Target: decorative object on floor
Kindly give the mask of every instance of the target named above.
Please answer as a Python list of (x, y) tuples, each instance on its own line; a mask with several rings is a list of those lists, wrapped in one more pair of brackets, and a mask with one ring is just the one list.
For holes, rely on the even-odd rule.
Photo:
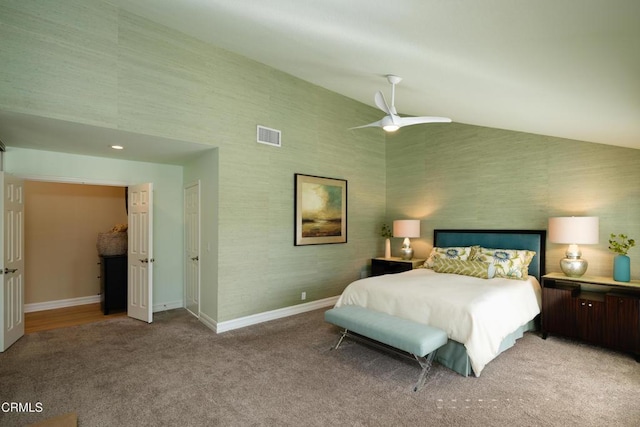
[(294, 242), (295, 246), (304, 245), (339, 243), (347, 243), (347, 181), (345, 180), (299, 174), (295, 174), (295, 227), (295, 237)]
[(401, 258), (405, 260), (410, 260), (413, 256), (413, 250), (410, 245), (410, 238), (416, 238), (420, 237), (420, 220), (394, 220), (393, 225), (393, 236), (396, 237), (404, 238), (403, 245), (401, 251)]
[(394, 236), (393, 235), (391, 228), (385, 223), (386, 224), (382, 224), (381, 231), (381, 236), (385, 238), (385, 251), (384, 258), (391, 258), (390, 238)]
[(599, 217), (573, 217), (557, 217), (549, 218), (548, 227), (549, 241), (553, 243), (566, 244), (570, 244), (565, 254), (566, 257), (560, 261), (560, 265), (561, 269), (566, 276), (573, 277), (581, 277), (586, 271), (588, 267), (588, 262), (580, 257), (582, 254), (577, 244), (597, 244), (599, 241)]
[(50, 418), (43, 421), (31, 424), (27, 427), (76, 427), (78, 424), (77, 413), (73, 412), (69, 413)]
[(617, 234), (611, 233), (609, 241), (609, 249), (616, 254), (614, 257), (613, 277), (615, 281), (626, 282), (630, 282), (630, 258), (627, 256), (628, 250), (635, 246), (635, 239), (629, 239), (627, 235), (623, 234)]
[(401, 77), (393, 75), (387, 75), (387, 80), (392, 86), (391, 105), (387, 104), (385, 97), (381, 91), (376, 92), (374, 99), (375, 105), (387, 115), (380, 120), (369, 124), (350, 128), (355, 129), (369, 127), (381, 127), (387, 132), (394, 132), (401, 127), (410, 125), (430, 123), (447, 123), (451, 122), (451, 118), (426, 116), (424, 117), (400, 117), (397, 112), (395, 106), (395, 85), (402, 81)]

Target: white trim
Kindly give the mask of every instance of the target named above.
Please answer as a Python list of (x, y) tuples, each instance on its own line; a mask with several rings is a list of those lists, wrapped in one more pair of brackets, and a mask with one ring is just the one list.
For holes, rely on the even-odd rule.
[[(38, 303), (24, 304), (24, 312), (26, 313), (69, 307), (102, 302), (99, 294), (94, 296), (91, 296), (60, 300)], [(183, 308), (183, 303), (182, 299), (177, 301), (162, 303), (154, 305), (153, 312), (160, 312), (179, 308)]]
[[(197, 255), (199, 259), (202, 257), (201, 250), (202, 233), (201, 214), (201, 179), (197, 179), (183, 186), (183, 222), (182, 226), (183, 230), (183, 252), (186, 256), (186, 238), (187, 233), (185, 229), (186, 223), (185, 219), (186, 202), (185, 198), (187, 189), (196, 185), (198, 189), (198, 242), (197, 246), (199, 251)], [(198, 274), (197, 293), (198, 305), (197, 309), (198, 313), (194, 313), (190, 310), (187, 310), (196, 317), (200, 318), (201, 306), (201, 271), (200, 262), (198, 262)], [(184, 307), (186, 308), (187, 295), (187, 276), (187, 266), (183, 263), (183, 291)], [(187, 261), (185, 257), (183, 261)]]
[(182, 308), (184, 307), (184, 301), (182, 300), (177, 300), (177, 301), (161, 303), (157, 304), (153, 306), (153, 312), (159, 312)]
[(25, 180), (32, 181), (37, 181), (57, 183), (82, 184), (126, 187), (130, 185), (129, 183), (123, 181), (109, 180), (90, 179), (70, 177), (51, 176), (47, 175), (23, 174), (14, 174), (13, 175)]
[(24, 311), (25, 313), (42, 311), (89, 304), (98, 303), (101, 301), (99, 293), (98, 295), (51, 301), (46, 302), (25, 304), (24, 307)]
[[(303, 313), (335, 305), (340, 296), (335, 296), (306, 303), (252, 315), (222, 322), (215, 322), (215, 329), (203, 321), (207, 326), (219, 333), (248, 326)], [(207, 319), (210, 323), (213, 320), (207, 317)], [(201, 321), (203, 320), (204, 314), (201, 314)]]
[(215, 320), (203, 313), (200, 313), (199, 320), (206, 326), (213, 331), (216, 332), (217, 327), (217, 323)]

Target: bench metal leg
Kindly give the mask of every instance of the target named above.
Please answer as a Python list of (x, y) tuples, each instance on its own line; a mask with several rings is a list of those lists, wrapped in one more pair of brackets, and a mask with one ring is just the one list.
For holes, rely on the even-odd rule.
[(413, 391), (419, 391), (424, 385), (436, 354), (436, 351), (433, 351), (425, 357), (414, 355), (415, 358), (423, 369), (415, 386)]
[[(414, 387), (414, 391), (419, 391), (424, 386), (437, 352), (437, 350), (435, 350), (423, 357), (422, 356), (412, 355), (422, 368), (420, 375), (416, 384)], [(336, 345), (331, 350), (337, 350), (345, 338), (347, 336), (363, 340), (374, 347), (393, 351), (402, 356), (410, 358), (410, 354), (390, 347), (379, 344), (375, 341), (369, 339), (363, 338), (358, 335), (354, 336), (347, 329), (343, 329)]]
[(348, 335), (348, 330), (346, 329), (345, 328), (341, 335), (337, 343), (333, 349), (338, 349), (338, 348), (342, 342), (344, 338)]

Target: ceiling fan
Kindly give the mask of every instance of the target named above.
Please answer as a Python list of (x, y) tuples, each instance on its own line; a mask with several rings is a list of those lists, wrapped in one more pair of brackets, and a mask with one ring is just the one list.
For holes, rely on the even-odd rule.
[(364, 125), (351, 128), (349, 129), (356, 129), (368, 127), (381, 127), (388, 132), (393, 132), (404, 126), (428, 123), (447, 123), (453, 121), (449, 118), (428, 116), (416, 117), (400, 117), (397, 112), (395, 106), (395, 86), (402, 81), (401, 77), (394, 75), (386, 75), (387, 79), (392, 86), (391, 105), (387, 103), (382, 91), (376, 92), (374, 99), (376, 106), (388, 115), (378, 121)]

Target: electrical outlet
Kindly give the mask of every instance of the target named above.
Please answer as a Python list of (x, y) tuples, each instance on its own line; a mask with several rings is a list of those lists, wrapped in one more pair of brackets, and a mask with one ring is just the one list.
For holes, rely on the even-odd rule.
[(302, 292), (301, 295), (301, 300), (306, 300), (306, 292)]

